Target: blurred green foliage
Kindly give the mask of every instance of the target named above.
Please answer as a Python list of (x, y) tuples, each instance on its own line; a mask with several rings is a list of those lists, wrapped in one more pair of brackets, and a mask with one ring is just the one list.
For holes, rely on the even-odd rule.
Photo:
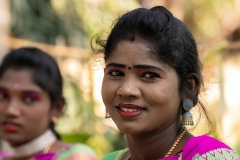
[[(86, 48), (86, 41), (88, 37), (87, 33), (85, 31), (82, 26), (83, 21), (82, 21), (80, 16), (72, 9), (68, 9), (68, 12), (65, 12), (64, 16), (60, 15), (57, 10), (54, 9), (50, 0), (42, 0), (38, 1), (34, 0), (20, 0), (22, 1), (11, 0), (11, 6), (10, 4), (11, 12), (11, 25), (12, 35), (15, 37), (31, 40), (32, 41), (45, 43), (50, 44), (56, 44), (56, 40), (60, 37), (60, 38), (64, 39), (64, 43), (68, 46), (76, 46)], [(74, 6), (73, 1), (69, 0), (67, 4)], [(71, 8), (71, 6), (65, 6)]]
[(240, 154), (240, 143), (238, 143), (234, 148), (237, 153)]

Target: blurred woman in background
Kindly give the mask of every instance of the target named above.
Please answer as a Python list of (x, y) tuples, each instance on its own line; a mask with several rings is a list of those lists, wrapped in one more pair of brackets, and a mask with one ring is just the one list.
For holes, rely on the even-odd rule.
[(5, 56), (0, 67), (0, 136), (5, 142), (9, 146), (7, 150), (8, 154), (2, 155), (2, 158), (14, 160), (24, 160), (29, 159), (33, 160), (68, 159), (74, 158), (86, 160), (97, 160), (96, 156), (93, 150), (89, 146), (82, 144), (67, 144), (60, 140), (60, 135), (55, 131), (54, 126), (56, 121), (62, 114), (65, 103), (65, 99), (63, 95), (63, 80), (58, 66), (53, 57), (37, 48), (31, 47), (24, 47), (12, 51)]

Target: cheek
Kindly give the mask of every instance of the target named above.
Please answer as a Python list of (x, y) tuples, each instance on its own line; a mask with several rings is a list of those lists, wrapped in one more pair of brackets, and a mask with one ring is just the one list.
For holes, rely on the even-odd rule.
[(49, 123), (50, 115), (50, 108), (48, 103), (41, 103), (41, 104), (39, 103), (38, 105), (32, 106), (28, 108), (25, 108), (25, 113), (29, 115), (29, 119), (31, 119), (29, 123), (31, 123), (31, 120), (35, 122), (36, 124), (45, 123)]
[(9, 104), (10, 103), (4, 100), (0, 100), (0, 114), (3, 114), (7, 108)]
[[(34, 115), (33, 112), (33, 111), (27, 114), (30, 116), (28, 116), (30, 124), (31, 122), (31, 120), (37, 123), (41, 123), (44, 122), (49, 121), (49, 116), (50, 118), (49, 112), (43, 111), (35, 111)], [(28, 120), (27, 118), (26, 120)]]
[(112, 98), (110, 92), (110, 91), (107, 86), (106, 88), (106, 85), (103, 85), (102, 88), (102, 92), (101, 90), (102, 95), (102, 99), (106, 107), (108, 104), (109, 104)]
[[(2, 104), (0, 104), (0, 113), (2, 116), (4, 109), (4, 108)], [(0, 101), (0, 103), (1, 103), (1, 102)]]
[(34, 130), (35, 133), (39, 133), (47, 129), (48, 127), (49, 129), (50, 118), (49, 113), (43, 115), (39, 114), (35, 114), (35, 116), (29, 117), (28, 124), (29, 128), (28, 126), (29, 132), (33, 132), (33, 131), (34, 129), (35, 131)]
[(101, 92), (103, 101), (106, 106), (107, 106), (111, 103), (112, 103), (113, 100), (116, 95), (116, 89), (117, 87), (113, 84), (115, 83), (110, 83), (106, 80), (103, 80)]
[(145, 95), (148, 95), (148, 102), (152, 105), (156, 106), (171, 107), (178, 107), (178, 105), (180, 102), (180, 95), (176, 86), (168, 86), (160, 85), (158, 86), (153, 87), (150, 89), (146, 89), (148, 93)]

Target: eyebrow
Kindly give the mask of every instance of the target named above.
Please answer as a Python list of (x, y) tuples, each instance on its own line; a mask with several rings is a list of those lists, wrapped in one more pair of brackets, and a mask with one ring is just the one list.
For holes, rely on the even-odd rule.
[[(160, 68), (155, 66), (149, 65), (134, 65), (133, 68), (137, 68), (138, 69), (142, 68), (147, 69), (153, 69), (157, 70), (161, 72), (163, 72), (165, 71)], [(110, 63), (105, 66), (107, 67), (114, 67), (127, 68), (127, 65), (116, 63)]]
[[(24, 94), (37, 94), (41, 95), (41, 92), (32, 90), (26, 90), (22, 91), (23, 93)], [(0, 91), (9, 91), (5, 88), (0, 86)]]
[(165, 71), (160, 68), (155, 66), (149, 65), (134, 65), (133, 68), (140, 68), (151, 69), (155, 69), (161, 72), (163, 72)]
[(123, 64), (115, 63), (110, 63), (105, 66), (107, 67), (115, 67), (126, 68), (127, 66)]
[(26, 90), (22, 92), (24, 93), (22, 94), (36, 94), (41, 95), (41, 93), (37, 91), (28, 90)]

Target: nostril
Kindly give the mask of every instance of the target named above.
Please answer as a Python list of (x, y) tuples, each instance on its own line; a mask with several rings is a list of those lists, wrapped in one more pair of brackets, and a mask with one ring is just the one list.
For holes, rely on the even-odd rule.
[(129, 97), (137, 97), (141, 95), (140, 89), (137, 87), (130, 86), (126, 87), (122, 87), (117, 90), (117, 94), (118, 96)]

